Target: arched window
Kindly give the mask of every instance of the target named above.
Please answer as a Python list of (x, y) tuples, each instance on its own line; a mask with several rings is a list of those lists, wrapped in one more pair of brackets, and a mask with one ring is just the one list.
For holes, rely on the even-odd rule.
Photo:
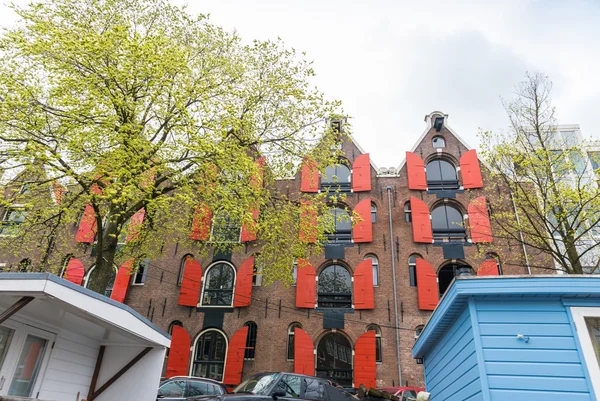
[(406, 201), (404, 205), (404, 211), (405, 221), (410, 223), (411, 221), (412, 223), (411, 205), (409, 201)]
[(351, 173), (350, 169), (347, 165), (347, 162), (341, 160), (340, 163), (327, 167), (324, 174), (321, 179), (321, 189), (345, 192), (351, 192)]
[[(113, 287), (117, 272), (117, 267), (113, 265), (112, 275), (108, 283), (104, 293), (105, 297), (111, 297)], [(98, 271), (94, 265), (90, 270), (85, 278), (85, 283), (83, 287), (88, 288), (90, 283), (98, 276)]]
[(186, 262), (187, 262), (188, 258), (192, 258), (193, 260), (194, 256), (191, 254), (185, 254), (181, 260), (179, 269), (177, 282), (177, 286), (181, 286), (182, 281), (183, 279)]
[(415, 328), (414, 335), (415, 339), (419, 339), (418, 338), (421, 334), (423, 330), (424, 326), (422, 325), (420, 325)]
[(292, 269), (292, 286), (296, 286), (298, 269), (298, 264), (296, 259), (294, 259)]
[(212, 223), (211, 240), (213, 242), (228, 243), (235, 243), (240, 242), (241, 230), (241, 223), (240, 219), (233, 216), (223, 210), (219, 210), (214, 214)]
[(338, 331), (326, 334), (319, 342), (317, 346), (317, 361), (316, 376), (326, 378), (339, 384), (344, 387), (348, 387), (352, 386), (352, 379), (353, 375), (352, 364), (352, 346), (348, 338)]
[(436, 149), (440, 148), (444, 148), (446, 145), (444, 137), (440, 136), (434, 136), (432, 140), (432, 142), (433, 148), (437, 148)]
[(382, 362), (382, 353), (381, 334), (381, 330), (379, 326), (374, 324), (371, 324), (367, 326), (366, 331), (375, 331), (376, 333), (376, 362)]
[(352, 224), (349, 212), (341, 207), (331, 207), (329, 210), (330, 217), (334, 225), (332, 233), (328, 233), (327, 237), (329, 242), (350, 242), (352, 238)]
[(433, 190), (454, 189), (458, 189), (459, 187), (456, 170), (453, 164), (444, 159), (434, 159), (428, 163), (426, 167), (427, 185), (428, 189)]
[(149, 259), (145, 259), (141, 261), (139, 261), (137, 269), (134, 274), (133, 277), (133, 285), (143, 285), (145, 282), (147, 274), (150, 261)]
[(30, 259), (26, 258), (22, 260), (21, 260), (18, 265), (17, 268), (17, 272), (29, 272), (31, 271), (32, 263)]
[(421, 258), (421, 255), (417, 254), (413, 254), (408, 258), (409, 276), (410, 286), (412, 287), (416, 287), (417, 285), (416, 264), (416, 260), (417, 258)]
[(376, 206), (372, 201), (371, 206), (371, 215), (372, 223), (376, 223), (377, 221), (377, 208)]
[(434, 239), (442, 240), (443, 239), (464, 241), (466, 238), (466, 233), (462, 213), (454, 206), (445, 203), (437, 206), (432, 210), (431, 215), (432, 230)]
[(294, 360), (294, 349), (295, 329), (297, 329), (295, 328), (302, 329), (302, 325), (300, 323), (294, 322), (289, 325), (288, 330), (287, 354), (287, 360)]
[(340, 265), (329, 265), (322, 270), (318, 278), (318, 306), (324, 308), (351, 308), (352, 304), (352, 280), (350, 272), (344, 267)]
[(243, 325), (248, 327), (248, 333), (246, 341), (246, 348), (244, 356), (245, 359), (253, 360), (255, 356), (255, 351), (257, 335), (257, 324), (252, 321), (248, 321)]
[(498, 270), (499, 275), (501, 275), (503, 274), (502, 269), (500, 258), (497, 254), (493, 253), (487, 253), (485, 258), (487, 259), (485, 260), (495, 260)]
[(232, 306), (233, 301), (233, 297), (235, 277), (235, 270), (231, 264), (224, 262), (217, 262), (209, 267), (206, 272), (203, 281), (202, 306)]
[[(171, 322), (168, 327), (168, 333), (171, 334), (172, 334), (173, 328), (175, 326), (183, 327), (183, 326), (182, 322), (178, 320), (175, 320)], [(168, 352), (168, 349), (167, 350)]]
[(210, 329), (205, 331), (197, 338), (194, 349), (194, 354), (192, 364), (192, 376), (207, 378), (219, 381), (222, 381), (226, 354), (227, 352), (227, 342), (225, 337), (221, 331), (214, 329)]
[(472, 270), (470, 266), (463, 264), (451, 263), (444, 266), (439, 270), (438, 275), (438, 279), (439, 293), (441, 297), (444, 294), (452, 282), (455, 277), (463, 273), (467, 273), (472, 274)]
[(253, 272), (252, 281), (253, 286), (262, 286), (263, 272), (264, 266), (264, 262), (260, 259), (258, 254), (256, 254), (254, 260)]
[(379, 286), (379, 267), (378, 258), (374, 255), (370, 254), (365, 256), (365, 259), (371, 259), (373, 275), (373, 285), (375, 286)]

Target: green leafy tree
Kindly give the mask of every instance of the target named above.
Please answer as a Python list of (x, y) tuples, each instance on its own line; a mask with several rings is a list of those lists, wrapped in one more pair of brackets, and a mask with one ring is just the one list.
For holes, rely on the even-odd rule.
[(572, 132), (566, 135), (556, 130), (555, 110), (551, 103), (552, 84), (547, 77), (540, 73), (526, 74), (526, 79), (516, 87), (516, 99), (504, 104), (510, 121), (510, 130), (506, 133), (484, 132), (481, 137), (484, 159), (491, 169), (492, 181), (509, 189), (509, 193), (493, 191), (490, 196), (505, 198), (505, 204), (514, 206), (492, 212), (493, 223), (501, 230), (495, 233), (551, 257), (556, 266), (546, 268), (561, 270), (570, 274), (597, 273), (600, 262), (600, 243), (594, 237), (600, 233), (600, 193), (596, 174), (600, 172), (593, 169), (593, 163), (589, 162), (588, 153), (593, 146), (592, 142), (575, 137)]
[[(310, 157), (321, 170), (335, 162), (338, 152), (333, 144), (342, 137), (324, 122), (338, 110), (339, 102), (328, 102), (309, 82), (314, 73), (304, 56), (278, 42), (256, 41), (245, 45), (238, 36), (211, 24), (205, 15), (193, 16), (164, 0), (52, 0), (35, 2), (26, 7), (12, 6), (21, 19), (17, 27), (5, 33), (1, 41), (0, 84), (0, 138), (4, 142), (2, 169), (6, 174), (23, 169), (31, 174), (18, 175), (40, 194), (48, 194), (47, 188), (59, 182), (67, 187), (59, 202), (42, 202), (14, 191), (3, 200), (5, 207), (18, 202), (28, 215), (3, 242), (4, 252), (22, 253), (42, 246), (64, 254), (75, 245), (69, 228), (76, 224), (85, 205), (92, 205), (97, 228), (95, 265), (98, 270), (90, 288), (102, 293), (110, 279), (112, 266), (127, 258), (152, 257), (167, 243), (188, 243), (200, 254), (211, 249), (240, 247), (226, 227), (256, 223), (257, 238), (253, 246), (261, 249), (266, 280), (289, 279), (293, 258), (306, 256), (317, 250), (327, 228), (325, 193), (310, 197), (310, 203), (302, 202), (303, 195), (287, 190), (288, 178), (296, 173), (303, 158)], [(210, 241), (198, 242), (189, 239), (192, 214), (204, 211), (204, 205), (217, 215), (218, 229), (213, 228)], [(316, 244), (298, 241), (300, 208), (322, 217), (315, 228)], [(129, 222), (140, 209), (146, 211), (142, 226)], [(264, 169), (256, 161), (263, 156), (267, 160)], [(40, 268), (51, 270), (59, 267), (48, 265)], [(253, 211), (260, 209), (257, 223)]]

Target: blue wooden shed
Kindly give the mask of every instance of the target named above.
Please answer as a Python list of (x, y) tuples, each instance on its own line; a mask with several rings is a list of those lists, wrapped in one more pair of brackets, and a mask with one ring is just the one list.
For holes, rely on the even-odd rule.
[(457, 278), (445, 294), (413, 347), (413, 357), (423, 359), (426, 385), (432, 401), (454, 400), (517, 401), (600, 401), (600, 276), (573, 276), (555, 275), (551, 276), (525, 276), (469, 277)]

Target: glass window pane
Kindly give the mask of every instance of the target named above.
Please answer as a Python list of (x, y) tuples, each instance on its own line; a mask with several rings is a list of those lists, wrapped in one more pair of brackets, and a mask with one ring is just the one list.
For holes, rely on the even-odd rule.
[(431, 213), (431, 217), (432, 227), (433, 230), (448, 230), (448, 223), (446, 217), (446, 210), (445, 206), (439, 206), (434, 209)]
[(429, 162), (426, 167), (426, 171), (427, 181), (441, 181), (442, 177), (440, 165), (440, 160), (434, 160), (430, 162)]
[(158, 395), (164, 397), (177, 397), (181, 398), (184, 397), (185, 385), (185, 381), (176, 380), (178, 381), (173, 381), (166, 383), (158, 389)]
[(4, 360), (8, 351), (9, 346), (10, 346), (14, 330), (4, 327), (0, 327), (0, 369), (2, 368)]
[(586, 317), (585, 320), (592, 343), (596, 356), (599, 366), (600, 364), (600, 318), (596, 317)]
[(441, 176), (443, 181), (454, 181), (457, 179), (455, 167), (450, 163), (444, 160), (439, 160), (440, 164)]
[(305, 378), (305, 393), (303, 398), (311, 400), (324, 400), (325, 396), (324, 386), (322, 382), (318, 380), (309, 378)]
[(188, 394), (185, 396), (189, 397), (194, 396), (209, 395), (214, 394), (211, 392), (210, 394), (208, 389), (213, 386), (208, 384), (204, 382), (195, 381), (191, 381), (190, 383), (189, 381), (189, 387)]
[(301, 382), (301, 376), (284, 375), (277, 384), (276, 390), (283, 391), (285, 392), (285, 397), (290, 397), (297, 398), (300, 396)]
[(20, 356), (9, 388), (8, 395), (29, 397), (32, 390), (41, 365), (47, 343), (47, 340), (33, 335), (28, 335)]

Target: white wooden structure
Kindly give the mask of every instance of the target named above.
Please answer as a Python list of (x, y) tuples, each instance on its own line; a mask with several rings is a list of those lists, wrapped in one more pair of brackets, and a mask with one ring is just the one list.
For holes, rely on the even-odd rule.
[(166, 350), (170, 344), (170, 336), (129, 307), (47, 273), (0, 273), (0, 395), (19, 396), (54, 401), (155, 401)]

